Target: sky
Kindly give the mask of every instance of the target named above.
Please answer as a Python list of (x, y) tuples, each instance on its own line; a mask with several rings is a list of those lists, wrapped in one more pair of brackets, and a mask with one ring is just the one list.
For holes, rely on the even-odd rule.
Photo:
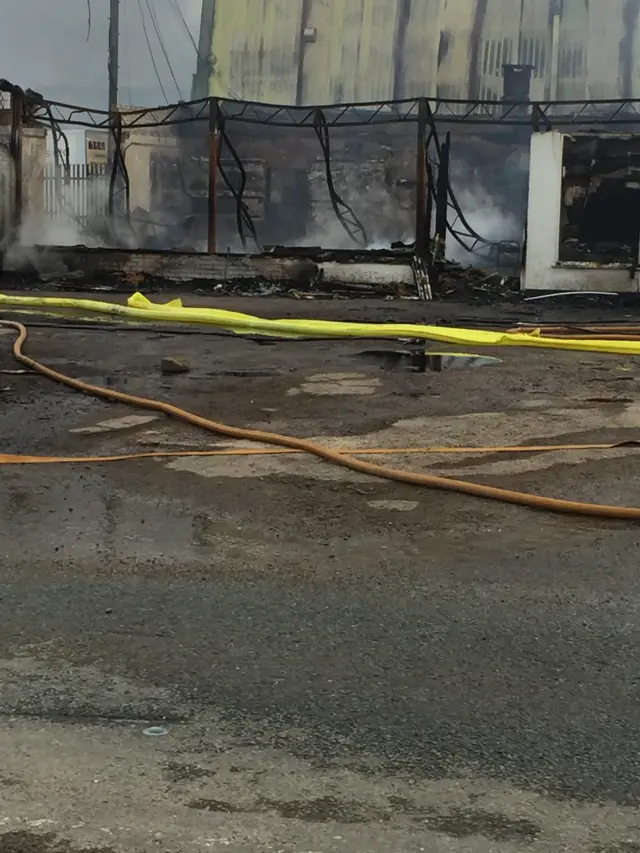
[[(108, 38), (108, 0), (0, 0), (0, 76), (24, 88), (32, 88), (51, 100), (106, 109), (108, 98), (107, 52)], [(189, 99), (197, 53), (175, 8), (176, 2), (182, 11), (197, 45), (199, 32), (201, 0), (121, 0), (120, 27), (120, 103), (137, 106), (151, 106), (179, 101), (178, 87), (183, 99)], [(173, 81), (158, 41), (148, 10), (149, 6), (153, 9), (178, 86)], [(166, 98), (163, 94), (153, 68), (142, 25), (141, 7), (144, 13), (148, 33)], [(91, 6), (91, 33), (87, 41), (89, 2)]]

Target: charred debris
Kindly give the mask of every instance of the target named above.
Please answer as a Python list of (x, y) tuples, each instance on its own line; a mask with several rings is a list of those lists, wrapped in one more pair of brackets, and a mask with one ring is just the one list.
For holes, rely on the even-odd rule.
[(591, 264), (595, 266), (618, 264), (629, 267), (634, 275), (637, 266), (640, 235), (640, 136), (627, 134), (586, 134), (565, 138), (563, 153), (563, 193), (561, 214), (559, 259), (560, 263)]

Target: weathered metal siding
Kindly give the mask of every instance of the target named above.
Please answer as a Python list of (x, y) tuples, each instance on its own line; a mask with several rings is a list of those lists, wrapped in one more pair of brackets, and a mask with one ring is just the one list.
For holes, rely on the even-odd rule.
[[(474, 50), (476, 38), (480, 41), (477, 66), (470, 68), (470, 81), (471, 89), (470, 96), (488, 100), (500, 99), (502, 92), (502, 70), (505, 63), (518, 62), (521, 5), (510, 0), (488, 0), (482, 23), (472, 34), (469, 47)], [(475, 13), (477, 18), (481, 5), (480, 1), (475, 3)], [(474, 91), (474, 83), (477, 79), (479, 90)]]
[(298, 75), (298, 51), (303, 0), (225, 0), (215, 4), (212, 46), (214, 72), (210, 81), (210, 95), (225, 97), (232, 93), (245, 99), (276, 103), (295, 103)]
[(377, 100), (425, 95), (453, 98), (500, 99), (503, 89), (502, 66), (506, 63), (533, 64), (531, 96), (536, 99), (553, 98), (572, 99), (640, 96), (640, 0), (562, 0), (421, 0), (217, 0), (215, 5), (213, 47), (215, 73), (209, 86), (213, 94), (226, 96), (231, 91), (247, 99), (287, 103), (323, 103)]
[[(518, 45), (516, 62), (534, 66), (532, 74), (530, 91), (532, 99), (542, 100), (549, 97), (550, 74), (552, 59), (552, 33), (551, 24), (553, 4), (552, 0), (524, 0), (521, 9), (520, 21), (514, 33), (514, 44)], [(498, 98), (503, 93), (499, 89)]]
[[(430, 92), (444, 98), (464, 99), (468, 97), (470, 76), (469, 71), (473, 58), (470, 54), (470, 45), (476, 12), (477, 0), (442, 0), (438, 18), (432, 18), (426, 25), (436, 31), (438, 42), (438, 59), (435, 79), (430, 80)], [(419, 54), (420, 48), (420, 37), (414, 37), (414, 51)], [(423, 84), (423, 94), (426, 92)]]
[(306, 26), (315, 33), (315, 42), (304, 44), (304, 75), (303, 98), (304, 103), (316, 103), (361, 100), (380, 100), (392, 97), (407, 97), (437, 83), (437, 64), (439, 37), (438, 21), (444, 0), (316, 0), (308, 0), (309, 13)]
[(452, 42), (450, 33), (441, 35), (442, 29), (443, 0), (403, 0), (398, 7), (394, 47), (394, 98), (422, 96), (426, 90), (435, 91), (438, 79), (439, 56), (447, 56), (458, 49)]
[[(590, 12), (584, 0), (565, 0), (560, 29), (560, 38), (558, 56), (558, 75), (556, 95), (559, 100), (582, 99), (588, 95), (587, 76), (588, 70), (587, 55)], [(591, 12), (593, 18), (596, 12)]]
[(622, 11), (628, 0), (607, 0), (603, 8), (590, 10), (588, 30), (585, 37), (587, 48), (587, 97), (595, 99), (620, 97), (623, 81), (619, 79), (620, 65), (620, 47), (623, 36), (623, 24)]
[(304, 80), (302, 102), (307, 103), (326, 103), (386, 99), (393, 90), (394, 68), (394, 35), (397, 25), (398, 0), (316, 0), (308, 4), (309, 12), (306, 24), (307, 28), (315, 30), (315, 42), (306, 42), (303, 47), (304, 58), (303, 67)]

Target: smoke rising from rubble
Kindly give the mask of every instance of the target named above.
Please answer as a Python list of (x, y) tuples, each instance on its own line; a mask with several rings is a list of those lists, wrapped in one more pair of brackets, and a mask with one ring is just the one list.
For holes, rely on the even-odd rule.
[[(456, 198), (470, 227), (485, 240), (491, 243), (506, 241), (521, 242), (525, 224), (528, 170), (528, 150), (526, 145), (515, 148), (506, 158), (476, 168), (462, 161), (453, 162), (451, 172), (451, 185)], [(466, 265), (482, 266), (482, 258), (473, 252), (467, 251), (448, 233), (446, 246), (447, 258)], [(452, 229), (460, 232), (460, 239), (471, 248), (474, 248), (474, 238), (467, 235), (467, 230), (457, 217), (456, 211), (449, 207), (449, 223)], [(487, 255), (491, 247), (480, 244), (476, 248), (483, 255)]]
[[(469, 225), (484, 239), (493, 243), (504, 241), (519, 241), (522, 236), (522, 225), (514, 215), (501, 208), (491, 196), (487, 195), (479, 188), (471, 189), (467, 188), (456, 194)], [(455, 239), (452, 235), (447, 234), (446, 252), (448, 259), (467, 265), (479, 266), (481, 260), (475, 252), (466, 251)], [(461, 232), (461, 239), (472, 248), (475, 238), (466, 236), (465, 229), (460, 222), (455, 222), (456, 214), (450, 209), (451, 224), (454, 229)], [(480, 244), (476, 249), (483, 254), (487, 254), (487, 246)]]
[[(371, 163), (367, 169), (360, 170), (353, 168), (347, 174), (344, 163), (335, 170), (343, 180), (335, 179), (337, 191), (350, 206), (365, 228), (368, 240), (366, 248), (370, 250), (389, 248), (393, 242), (413, 242), (413, 200), (414, 190), (403, 187), (388, 188), (384, 180), (384, 161)], [(329, 198), (324, 172), (317, 169), (311, 175), (312, 213), (307, 233), (296, 245), (303, 246), (315, 246), (337, 250), (359, 248), (337, 219)], [(300, 214), (306, 216), (306, 210)]]
[(44, 213), (29, 217), (23, 224), (21, 230), (21, 239), (19, 243), (12, 243), (7, 246), (4, 262), (7, 269), (20, 270), (33, 269), (42, 275), (66, 272), (64, 265), (51, 254), (48, 247), (84, 245), (90, 247), (105, 246), (104, 242), (93, 236), (85, 234), (70, 210), (52, 218)]

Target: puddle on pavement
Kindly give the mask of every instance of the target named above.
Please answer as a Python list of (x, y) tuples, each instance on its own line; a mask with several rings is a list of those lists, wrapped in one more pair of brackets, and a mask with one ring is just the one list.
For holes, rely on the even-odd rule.
[(377, 364), (384, 370), (407, 370), (417, 372), (441, 372), (445, 370), (462, 370), (494, 366), (501, 364), (502, 360), (498, 358), (479, 354), (429, 351), (393, 350), (380, 349), (382, 350), (367, 350), (358, 354), (359, 357)]

